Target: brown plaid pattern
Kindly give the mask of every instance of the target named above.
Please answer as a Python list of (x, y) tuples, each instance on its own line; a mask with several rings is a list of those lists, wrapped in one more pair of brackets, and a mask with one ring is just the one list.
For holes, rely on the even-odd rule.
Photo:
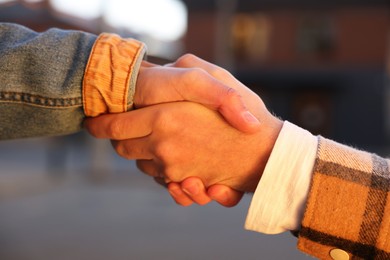
[(388, 199), (390, 187), (389, 161), (376, 155), (354, 149), (334, 142), (319, 136), (319, 145), (310, 192), (302, 225), (299, 235), (298, 248), (303, 251), (321, 259), (332, 259), (329, 254), (330, 250), (338, 248), (348, 252), (352, 259), (390, 259), (390, 199)]

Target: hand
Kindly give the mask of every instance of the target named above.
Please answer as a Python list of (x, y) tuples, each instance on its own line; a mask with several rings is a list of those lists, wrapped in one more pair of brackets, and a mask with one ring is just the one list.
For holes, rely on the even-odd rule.
[[(202, 181), (196, 177), (191, 177), (180, 183), (170, 183), (168, 186), (168, 190), (175, 201), (182, 206), (186, 206), (190, 205), (194, 202), (203, 205), (208, 203), (212, 199), (224, 206), (229, 207), (235, 206), (241, 199), (244, 194), (224, 185), (212, 185), (206, 190)], [(227, 71), (213, 64), (203, 60), (193, 55), (189, 55), (187, 54), (180, 58), (175, 63), (168, 65), (172, 67), (187, 68), (196, 67), (205, 71), (214, 77), (227, 85), (236, 89), (243, 96), (246, 101), (250, 100), (253, 104), (257, 103), (263, 107), (260, 109), (265, 109), (263, 102), (259, 99), (257, 99), (255, 94), (236, 79)], [(196, 193), (191, 189), (186, 188), (186, 186), (193, 187), (198, 187)]]
[(243, 133), (233, 128), (222, 119), (219, 114), (195, 103), (183, 102), (178, 102), (152, 106), (130, 112), (119, 114), (104, 115), (94, 119), (90, 119), (86, 122), (86, 126), (94, 137), (114, 139), (113, 144), (118, 154), (128, 159), (137, 159), (137, 165), (144, 172), (151, 176), (164, 178), (169, 182), (179, 182), (188, 177), (196, 176), (202, 179), (206, 187), (216, 184), (223, 184), (239, 191), (254, 191), (260, 178), (282, 124), (280, 120), (274, 117), (266, 110), (258, 110), (254, 113), (265, 122), (260, 131), (253, 134)]
[[(227, 95), (231, 95), (234, 93), (229, 93), (232, 89), (227, 88), (226, 86), (204, 74), (205, 72), (212, 76), (213, 72), (225, 80), (229, 77), (224, 77), (227, 72), (192, 55), (184, 55), (174, 64), (169, 66), (178, 68), (181, 66), (190, 70), (184, 71), (170, 70), (169, 74), (167, 68), (162, 68), (150, 63), (144, 62), (139, 75), (137, 90), (134, 99), (135, 107), (138, 108), (158, 103), (169, 102), (174, 97), (178, 100), (188, 99), (193, 101), (195, 95), (195, 101), (202, 103), (206, 103), (214, 109), (224, 102), (215, 98), (219, 97), (223, 98)], [(167, 187), (175, 201), (180, 205), (187, 206), (195, 202), (202, 205), (207, 204), (212, 199), (224, 206), (231, 207), (237, 204), (244, 194), (222, 185), (214, 185), (208, 188), (207, 194), (204, 185), (195, 195), (190, 188), (179, 190), (183, 186), (195, 187), (203, 185), (199, 178), (191, 177), (181, 184), (171, 184)], [(186, 80), (196, 77), (202, 78), (211, 82), (210, 86), (204, 84), (200, 84), (195, 87), (182, 87), (187, 85), (177, 85), (162, 84), (153, 79), (160, 73), (166, 74), (162, 78), (166, 79), (166, 75), (180, 75), (191, 74), (191, 78), (185, 77)], [(253, 125), (251, 115), (246, 115), (249, 119), (249, 124), (240, 123), (239, 115), (244, 113), (234, 112), (224, 109), (222, 105), (220, 113), (224, 114), (226, 119), (230, 120), (232, 125), (245, 132), (251, 132), (256, 130), (256, 120)], [(224, 99), (226, 106), (234, 107), (228, 99)], [(194, 70), (193, 65), (200, 66)], [(159, 83), (159, 87), (154, 85)], [(192, 63), (195, 59), (196, 64)], [(230, 100), (234, 101), (233, 96)], [(237, 108), (240, 109), (239, 103)]]
[[(159, 66), (144, 61), (139, 72), (134, 99), (135, 108), (141, 108), (147, 106), (164, 103), (179, 101), (190, 101), (202, 104), (211, 109), (219, 111), (232, 126), (243, 132), (252, 133), (258, 131), (260, 127), (258, 119), (249, 112), (240, 95), (236, 90), (218, 80), (201, 68), (195, 68), (189, 67), (185, 68), (181, 68), (173, 66)], [(184, 60), (190, 54), (182, 57)]]

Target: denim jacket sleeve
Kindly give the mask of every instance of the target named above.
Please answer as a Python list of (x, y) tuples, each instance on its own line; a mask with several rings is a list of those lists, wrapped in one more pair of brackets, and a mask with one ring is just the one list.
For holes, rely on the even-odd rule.
[(113, 113), (124, 112), (131, 108), (139, 66), (145, 54), (145, 45), (133, 39), (123, 39), (113, 34), (103, 34), (99, 36), (79, 31), (67, 31), (56, 29), (51, 29), (42, 33), (38, 33), (21, 26), (13, 24), (0, 23), (0, 139), (58, 135), (68, 134), (82, 129), (82, 120), (87, 116), (95, 116), (105, 113)]

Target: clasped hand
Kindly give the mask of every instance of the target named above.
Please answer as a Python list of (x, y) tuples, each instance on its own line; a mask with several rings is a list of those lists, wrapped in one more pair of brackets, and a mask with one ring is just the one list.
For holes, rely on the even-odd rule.
[(88, 119), (84, 125), (94, 137), (111, 139), (113, 146), (118, 154), (127, 159), (135, 159), (140, 170), (166, 184), (171, 195), (178, 204), (186, 206), (195, 202), (202, 205), (214, 200), (225, 206), (234, 206), (239, 202), (244, 192), (251, 192), (255, 190), (282, 125), (282, 122), (269, 112), (260, 98), (236, 79), (226, 70), (192, 55), (185, 55), (172, 64), (164, 66), (158, 66), (145, 62), (139, 73), (134, 101), (136, 110), (120, 114), (111, 114)]

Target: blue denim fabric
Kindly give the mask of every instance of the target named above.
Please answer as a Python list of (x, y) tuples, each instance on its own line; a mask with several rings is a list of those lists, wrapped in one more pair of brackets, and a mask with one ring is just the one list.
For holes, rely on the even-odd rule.
[(38, 33), (21, 26), (13, 24), (0, 23), (0, 139), (7, 139), (27, 137), (59, 135), (67, 134), (81, 130), (84, 117), (82, 97), (82, 82), (85, 68), (93, 45), (97, 36), (83, 32), (52, 29), (42, 33)]

